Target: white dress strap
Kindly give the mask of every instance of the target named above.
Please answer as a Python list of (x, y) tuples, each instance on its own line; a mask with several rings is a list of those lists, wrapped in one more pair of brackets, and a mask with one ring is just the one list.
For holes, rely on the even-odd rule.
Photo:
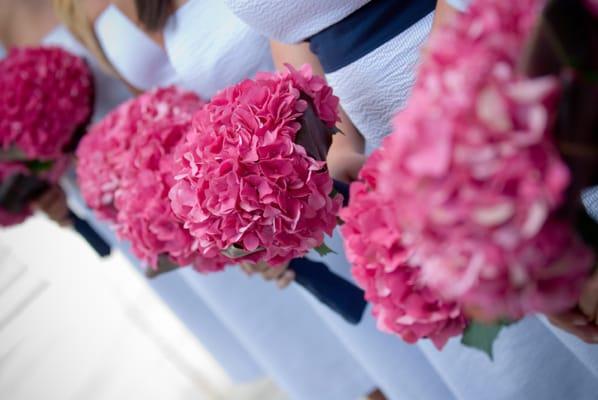
[(218, 91), (243, 79), (253, 77), (257, 72), (272, 70), (273, 66), (270, 51), (269, 41), (238, 19), (221, 0), (189, 0), (170, 17), (164, 30), (165, 47), (171, 63), (180, 79), (183, 86), (196, 92), (204, 99), (209, 99)]
[(99, 42), (109, 61), (125, 80), (138, 89), (146, 90), (159, 86), (167, 86), (176, 83), (176, 73), (170, 64), (166, 52), (148, 36), (114, 5), (109, 5), (96, 20), (94, 28)]

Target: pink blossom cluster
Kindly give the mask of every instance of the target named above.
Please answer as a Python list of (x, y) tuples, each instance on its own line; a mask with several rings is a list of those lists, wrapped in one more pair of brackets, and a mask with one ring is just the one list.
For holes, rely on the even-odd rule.
[(596, 17), (598, 17), (598, 0), (584, 0), (585, 5), (588, 10)]
[(90, 117), (93, 105), (93, 79), (90, 71), (84, 60), (56, 47), (13, 48), (4, 60), (0, 61), (0, 149), (5, 151), (15, 149), (21, 152), (30, 159), (54, 159), (62, 155), (64, 147), (70, 143), (76, 131), (84, 126)]
[(123, 104), (109, 114), (99, 122), (93, 125), (81, 141), (76, 151), (77, 159), (77, 175), (78, 185), (85, 202), (100, 218), (110, 222), (116, 222), (117, 212), (115, 205), (115, 193), (119, 189), (124, 168), (128, 160), (128, 153), (133, 134), (137, 133), (140, 127), (137, 122), (143, 121), (142, 104), (134, 99)]
[(143, 127), (133, 134), (119, 189), (116, 195), (115, 204), (118, 211), (118, 231), (121, 237), (131, 242), (133, 252), (141, 259), (153, 266), (157, 265), (159, 255), (166, 254), (178, 265), (193, 265), (199, 272), (209, 272), (221, 270), (225, 266), (224, 257), (203, 257), (197, 248), (196, 241), (183, 226), (182, 221), (175, 216), (171, 209), (168, 194), (174, 182), (174, 162), (175, 150), (189, 129), (193, 113), (204, 104), (195, 94), (171, 88), (154, 91), (148, 98), (142, 98), (145, 120), (141, 123)]
[(289, 67), (285, 73), (259, 74), (255, 80), (246, 80), (217, 94), (208, 105), (195, 115), (192, 131), (188, 134), (178, 161), (180, 166), (177, 181), (170, 193), (172, 207), (175, 213), (185, 221), (185, 226), (198, 241), (207, 255), (235, 249), (241, 251), (240, 260), (278, 265), (303, 254), (323, 243), (325, 233), (330, 235), (336, 224), (336, 215), (343, 201), (340, 195), (332, 196), (332, 181), (323, 162), (317, 161), (306, 154), (305, 148), (295, 143), (296, 134), (301, 129), (301, 118), (310, 101), (318, 117), (329, 126), (334, 126), (337, 119), (338, 100), (321, 77), (313, 76), (308, 66), (298, 71)]
[(204, 103), (194, 94), (174, 87), (152, 90), (124, 104), (91, 129), (79, 147), (78, 177), (83, 195), (87, 202), (101, 216), (115, 223), (119, 236), (131, 242), (133, 254), (152, 266), (157, 266), (159, 256), (166, 255), (178, 265), (193, 264), (195, 268), (203, 272), (222, 269), (224, 265), (221, 260), (202, 257), (196, 242), (183, 227), (182, 223), (171, 211), (168, 193), (174, 181), (174, 171), (173, 160), (176, 148), (189, 128), (192, 116)]
[(551, 78), (528, 79), (517, 73), (516, 64), (544, 0), (526, 0), (507, 2), (497, 0), (480, 0), (474, 2), (468, 12), (458, 17), (432, 39), (413, 94), (406, 109), (395, 117), (394, 132), (384, 144), (390, 156), (380, 163), (379, 193), (396, 204), (393, 215), (407, 246), (414, 251), (413, 261), (421, 267), (421, 280), (448, 300), (458, 301), (473, 317), (489, 320), (506, 317), (515, 319), (532, 312), (557, 312), (573, 305), (594, 257), (582, 244), (571, 228), (556, 216), (569, 182), (568, 169), (561, 159), (551, 137), (551, 121), (558, 92), (557, 82)]
[(439, 350), (444, 346), (450, 337), (461, 334), (466, 325), (466, 321), (458, 304), (441, 301), (438, 296), (422, 282), (420, 269), (411, 262), (413, 250), (403, 245), (403, 239), (400, 229), (393, 225), (393, 202), (383, 199), (377, 192), (378, 166), (383, 157), (383, 150), (379, 149), (370, 157), (360, 173), (360, 181), (353, 183), (351, 187), (350, 205), (341, 211), (340, 217), (346, 222), (341, 229), (344, 237), (347, 256), (352, 265), (352, 273), (357, 282), (365, 291), (367, 301), (373, 304), (373, 313), (382, 331), (396, 334), (409, 343), (413, 343), (422, 338), (429, 338)]

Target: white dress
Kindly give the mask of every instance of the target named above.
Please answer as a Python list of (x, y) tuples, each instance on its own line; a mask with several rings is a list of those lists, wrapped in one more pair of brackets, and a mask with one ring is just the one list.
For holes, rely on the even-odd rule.
[[(225, 370), (232, 380), (239, 383), (254, 380), (263, 376), (263, 371), (232, 332), (228, 329), (198, 295), (186, 283), (178, 274), (171, 274), (162, 278), (149, 281), (149, 283), (171, 309), (206, 348)], [(96, 91), (93, 120), (97, 121), (116, 106), (129, 98), (130, 94), (121, 82), (103, 73), (98, 65), (89, 54), (64, 27), (59, 27), (51, 32), (44, 40), (44, 44), (61, 46), (67, 50), (86, 58), (93, 71)], [(74, 172), (70, 172), (62, 181), (68, 198), (70, 208), (80, 217), (86, 219), (114, 249), (119, 249), (127, 255), (133, 266), (141, 272), (139, 261), (133, 257), (126, 244), (118, 241), (108, 226), (98, 221), (90, 210), (86, 207), (77, 187)]]
[[(345, 400), (363, 396), (376, 386), (360, 365), (309, 305), (297, 287), (281, 292), (273, 284), (247, 278), (237, 267), (221, 273), (207, 276), (200, 275), (189, 269), (174, 272), (192, 288), (230, 329), (260, 365), (293, 399)], [(248, 28), (229, 11), (221, 2), (212, 0), (190, 0), (168, 20), (164, 33), (165, 53), (175, 74), (171, 79), (165, 74), (158, 77), (196, 91), (206, 100), (219, 89), (253, 75), (260, 70), (273, 68), (266, 39)], [(120, 42), (115, 42), (102, 33), (131, 29), (117, 19), (99, 18), (96, 28), (109, 59), (126, 81), (135, 82), (144, 89), (164, 83), (148, 79), (154, 71), (152, 65), (142, 61), (144, 53), (130, 53), (125, 50), (134, 46), (142, 46), (153, 55), (152, 62), (158, 62), (162, 71), (167, 68), (155, 50), (150, 50), (151, 42), (139, 39), (129, 46), (123, 38), (132, 36), (121, 35)], [(127, 57), (137, 57), (136, 63), (128, 63)], [(112, 13), (119, 11), (113, 7), (106, 11)], [(115, 44), (125, 49), (112, 48)]]
[[(598, 346), (587, 345), (576, 338), (553, 327), (541, 318), (530, 317), (502, 332), (495, 345), (495, 359), (492, 363), (483, 353), (462, 346), (457, 338), (452, 340), (442, 352), (437, 351), (429, 341), (423, 341), (407, 350), (397, 337), (393, 342), (383, 342), (373, 330), (373, 323), (366, 321), (356, 329), (329, 318), (340, 339), (349, 344), (355, 355), (382, 386), (391, 398), (454, 399), (516, 400), (537, 399), (550, 400), (573, 399), (589, 400), (598, 398)], [(388, 123), (407, 98), (414, 76), (420, 47), (424, 42), (431, 25), (431, 14), (365, 56), (326, 76), (341, 100), (341, 104), (364, 136), (368, 151), (373, 150), (390, 130)], [(288, 2), (273, 0), (225, 0), (238, 16), (251, 26), (257, 26), (266, 35), (277, 38), (284, 37), (288, 25), (293, 25), (292, 32), (305, 31), (305, 37), (292, 36), (291, 43), (307, 38), (314, 30), (314, 21), (322, 21), (317, 8), (322, 2), (315, 0)], [(327, 262), (331, 267), (344, 269), (344, 274), (348, 274), (348, 265), (340, 256), (333, 256), (338, 262)], [(283, 25), (281, 18), (266, 18), (286, 13), (297, 16), (294, 24)], [(428, 392), (413, 393), (427, 378), (430, 386)], [(383, 375), (384, 371), (393, 371), (396, 386)], [(338, 252), (343, 250), (335, 237), (330, 244)], [(319, 31), (337, 22), (331, 18), (328, 25), (320, 24)], [(346, 0), (357, 6), (364, 3), (358, 0)], [(402, 357), (410, 357), (407, 363), (396, 362)], [(372, 326), (370, 332), (366, 334), (367, 325)], [(251, 12), (246, 5), (250, 2), (252, 6)]]

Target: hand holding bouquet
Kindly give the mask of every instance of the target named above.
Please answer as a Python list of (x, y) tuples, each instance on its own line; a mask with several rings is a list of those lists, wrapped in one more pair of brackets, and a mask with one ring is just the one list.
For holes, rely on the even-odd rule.
[(297, 71), (290, 67), (283, 73), (259, 74), (255, 80), (246, 80), (217, 94), (208, 105), (195, 114), (193, 123), (179, 154), (177, 180), (170, 193), (172, 208), (198, 243), (198, 248), (204, 256), (213, 257), (223, 254), (237, 262), (267, 264), (269, 269), (287, 263), (297, 282), (350, 323), (355, 324), (361, 320), (366, 304), (361, 290), (329, 270), (325, 264), (302, 258), (312, 248), (325, 252), (324, 235), (332, 235), (343, 198), (332, 186), (343, 189), (331, 179), (326, 168), (325, 160), (338, 117), (338, 100), (322, 78), (313, 75), (307, 66)]
[[(533, 313), (548, 313), (566, 310), (575, 304), (594, 260), (594, 255), (579, 238), (569, 220), (560, 214), (571, 177), (554, 141), (553, 125), (559, 93), (558, 80), (552, 76), (529, 78), (518, 72), (517, 64), (544, 3), (540, 0), (505, 2), (494, 0), (477, 0), (468, 11), (453, 20), (431, 40), (429, 51), (406, 109), (396, 116), (394, 133), (386, 139), (371, 178), (366, 176), (367, 190), (384, 211), (376, 226), (366, 230), (350, 229), (352, 224), (360, 228), (356, 215), (360, 199), (349, 207), (347, 230), (356, 237), (346, 242), (357, 273), (370, 278), (364, 282), (379, 309), (384, 309), (390, 298), (401, 298), (405, 285), (383, 286), (381, 278), (401, 265), (411, 268), (412, 284), (431, 293), (431, 298), (444, 304), (456, 304), (471, 321), (463, 342), (480, 346), (491, 352), (491, 344), (478, 342), (474, 336), (485, 329), (477, 323), (513, 321)], [(389, 229), (385, 258), (367, 257), (368, 253), (379, 254), (379, 250), (368, 239), (376, 229)], [(394, 330), (401, 335), (400, 326)]]
[(254, 81), (246, 80), (217, 94), (208, 105), (195, 114), (192, 130), (188, 133), (179, 158), (180, 169), (176, 177), (177, 181), (170, 193), (172, 207), (176, 215), (185, 221), (185, 226), (199, 242), (199, 246), (207, 255), (225, 254), (240, 261), (265, 262), (274, 266), (288, 262), (323, 244), (325, 234), (330, 235), (337, 223), (336, 217), (343, 197), (334, 193), (332, 180), (327, 172), (324, 160), (337, 118), (338, 101), (322, 78), (313, 75), (308, 67), (298, 71), (290, 68), (284, 73), (259, 75)]

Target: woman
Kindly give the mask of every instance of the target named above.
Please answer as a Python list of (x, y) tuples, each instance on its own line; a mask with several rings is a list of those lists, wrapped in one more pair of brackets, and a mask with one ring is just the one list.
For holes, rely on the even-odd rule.
[[(179, 318), (184, 322), (186, 326), (212, 353), (215, 358), (224, 368), (233, 381), (239, 383), (246, 383), (263, 377), (263, 371), (230, 331), (192, 289), (188, 287), (181, 277), (173, 276), (166, 279), (150, 281), (150, 285), (158, 292)], [(63, 26), (54, 30), (44, 38), (43, 44), (60, 46), (74, 53), (86, 58), (94, 72), (94, 77), (96, 85), (96, 96), (93, 120), (98, 121), (107, 113), (115, 107), (130, 97), (130, 93), (125, 86), (115, 78), (105, 74), (93, 58)], [(62, 186), (67, 194), (69, 205), (80, 217), (84, 217), (105, 237), (116, 247), (121, 247), (111, 231), (104, 224), (100, 223), (86, 207), (77, 188), (74, 171), (70, 171), (61, 181)], [(139, 267), (139, 263), (125, 247), (124, 252), (132, 261), (133, 265)], [(188, 304), (194, 304), (193, 310), (189, 310)]]
[[(101, 51), (109, 67), (132, 86), (141, 91), (155, 86), (176, 83), (194, 90), (204, 98), (209, 98), (219, 89), (251, 75), (261, 69), (272, 69), (267, 41), (247, 28), (218, 1), (193, 1), (184, 3), (143, 1), (139, 3), (142, 16), (146, 16), (146, 6), (157, 12), (158, 20), (138, 21), (133, 2), (114, 2), (87, 19), (93, 26), (97, 52)], [(256, 280), (249, 280), (236, 269), (209, 276), (199, 276), (189, 268), (172, 273), (181, 277), (197, 292), (232, 331), (238, 333), (238, 338), (256, 359), (292, 397), (300, 399), (340, 399), (355, 398), (371, 391), (375, 385), (329, 330), (322, 326), (319, 317), (309, 309), (301, 296), (294, 290), (281, 294), (270, 285)], [(158, 28), (155, 32), (147, 28)]]
[[(277, 65), (287, 62), (298, 65), (308, 62), (324, 74), (340, 99), (342, 106), (358, 130), (335, 136), (328, 160), (331, 170), (339, 177), (357, 175), (360, 165), (355, 160), (374, 149), (390, 130), (389, 122), (395, 112), (403, 106), (414, 80), (421, 49), (433, 27), (441, 23), (457, 11), (445, 1), (341, 0), (323, 2), (312, 0), (289, 3), (272, 0), (225, 0), (233, 12), (251, 26), (273, 39), (272, 50)], [(465, 348), (456, 340), (452, 340), (440, 354), (426, 340), (417, 346), (451, 392), (450, 398), (464, 399), (481, 398), (501, 399), (520, 398), (541, 398), (550, 399), (569, 398), (592, 399), (598, 387), (598, 349), (580, 343), (548, 326), (544, 319), (530, 318), (502, 332), (495, 345), (496, 359), (492, 362), (473, 350)], [(390, 359), (384, 357), (383, 346), (377, 354), (366, 335), (358, 337), (348, 328), (331, 322), (340, 336), (349, 342), (356, 355), (368, 367), (378, 369), (377, 377), (392, 366), (397, 376), (410, 367), (393, 363), (405, 351), (397, 338), (394, 344), (388, 344), (386, 355), (395, 355)], [(347, 272), (349, 267), (343, 257), (338, 257)], [(342, 246), (334, 242), (336, 252), (342, 251)]]

